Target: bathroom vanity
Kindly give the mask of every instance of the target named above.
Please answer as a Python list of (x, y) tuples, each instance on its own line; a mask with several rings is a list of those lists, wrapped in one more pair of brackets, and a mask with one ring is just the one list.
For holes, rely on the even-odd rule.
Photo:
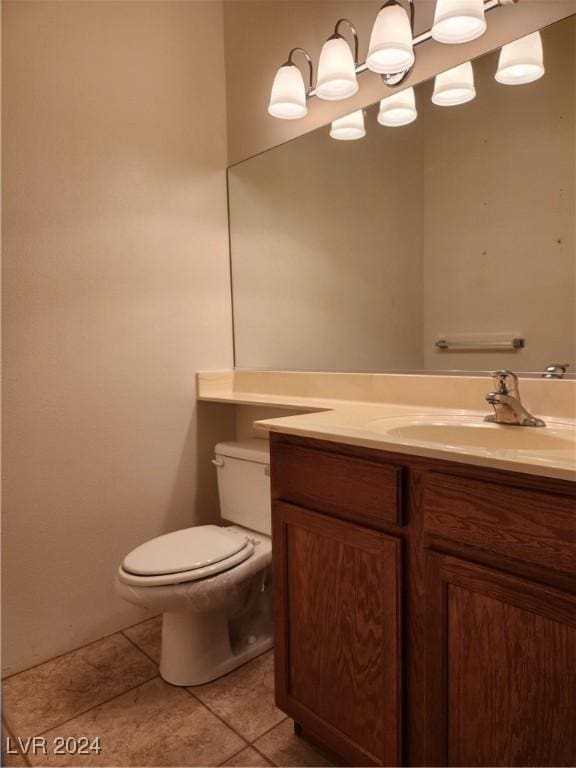
[(576, 380), (574, 189), (574, 92), (576, 15), (541, 30), (546, 76), (515, 89), (496, 77), (501, 58), (496, 50), (472, 61), (477, 97), (453, 109), (440, 107), (434, 97), (439, 80), (405, 89), (415, 120), (394, 127), (381, 120), (392, 91), (383, 88), (380, 99), (355, 116), (366, 124), (360, 141), (334, 141), (336, 120), (227, 169), (236, 370), (202, 374), (197, 382), (201, 400), (299, 410), (237, 419), (270, 432), (275, 608), (276, 701), (304, 736), (321, 745), (344, 765), (473, 766), (576, 765)]
[(297, 731), (322, 746), (344, 765), (574, 765), (576, 761), (576, 483), (564, 479), (375, 449), (282, 433), (279, 419), (270, 436), (273, 509), (273, 560), (276, 607), (276, 702), (295, 721)]

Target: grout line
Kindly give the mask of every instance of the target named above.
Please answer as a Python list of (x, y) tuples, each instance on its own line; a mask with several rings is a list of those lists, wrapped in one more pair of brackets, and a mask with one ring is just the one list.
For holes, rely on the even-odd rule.
[(163, 614), (160, 613), (150, 617), (146, 619), (144, 619), (122, 628), (122, 629), (118, 630), (118, 632), (123, 632), (127, 630), (137, 626), (141, 624), (144, 624), (154, 619), (162, 617)]
[(258, 740), (267, 734), (286, 720), (289, 718), (286, 714), (282, 719), (275, 723), (260, 734), (257, 737), (256, 735), (255, 739), (249, 744), (254, 745), (254, 742)]
[(159, 662), (137, 644), (137, 643), (124, 633), (124, 630), (122, 630), (121, 633), (125, 638), (127, 640), (139, 651), (146, 656), (149, 660), (153, 662), (158, 669), (159, 667)]
[(247, 749), (253, 749), (271, 768), (277, 765), (272, 762), (270, 758), (268, 757), (251, 743), (244, 747), (236, 753), (219, 765), (222, 766), (228, 761), (232, 760), (240, 754)]
[[(255, 749), (256, 752), (273, 766), (276, 768), (282, 768), (281, 764), (274, 762), (270, 756), (269, 756), (258, 747), (255, 742), (267, 734), (275, 728), (286, 721), (291, 719), (290, 716), (285, 716), (283, 719), (267, 730), (264, 733), (257, 737), (255, 741), (250, 743), (250, 746)], [(308, 746), (312, 749), (320, 754), (323, 753), (313, 744), (307, 742)], [(328, 763), (331, 765), (333, 763)]]
[(184, 690), (203, 706), (232, 731), (245, 742), (245, 746), (249, 746), (250, 742), (233, 726), (228, 723), (224, 718), (215, 711), (207, 704), (194, 694), (188, 687), (184, 687)]
[(223, 718), (208, 705), (196, 696), (185, 686), (184, 689), (195, 701), (199, 703), (204, 707), (244, 742), (243, 749), (250, 745), (249, 741)]
[(227, 727), (245, 742), (245, 746), (238, 752), (231, 756), (228, 760), (237, 755), (247, 747), (251, 747), (272, 766), (276, 765), (272, 760), (257, 747), (255, 746), (255, 742), (267, 734), (282, 723), (289, 718), (285, 716), (277, 722), (258, 735), (251, 741), (215, 711), (211, 707), (198, 697), (187, 687), (183, 688), (198, 702), (202, 705)]
[(117, 635), (123, 634), (125, 629), (129, 629), (157, 617), (150, 617), (150, 619), (146, 619), (124, 628), (120, 629), (89, 642), (74, 648), (26, 668), (10, 674), (1, 678), (1, 682), (3, 683), (18, 675), (19, 675), (37, 668), (43, 665), (56, 660), (80, 650)]
[[(248, 746), (253, 747), (257, 753), (267, 761), (271, 766), (275, 766), (275, 763), (255, 746), (254, 742), (262, 737), (288, 719), (287, 715), (259, 734), (254, 739), (249, 740), (210, 706), (199, 697), (195, 695), (193, 691), (188, 687), (184, 688), (195, 700), (201, 704), (227, 727), (247, 744), (237, 753), (231, 757), (235, 756)], [(270, 651), (269, 649), (248, 662), (247, 666)], [(233, 674), (237, 670), (232, 670), (223, 677)]]
[(269, 757), (257, 747), (256, 747), (254, 743), (253, 743), (249, 745), (251, 746), (251, 748), (255, 750), (270, 766), (275, 766), (276, 764), (272, 761), (270, 757)]
[(153, 676), (123, 691), (88, 708), (77, 713), (73, 716), (65, 720), (53, 725), (39, 733), (35, 733), (36, 736), (42, 736), (57, 728), (58, 728), (71, 722), (77, 718), (92, 711), (97, 708), (114, 700), (160, 677), (157, 672)]
[[(263, 656), (270, 652), (271, 648), (262, 652), (239, 667), (234, 668), (222, 676), (202, 685), (210, 685), (211, 683), (223, 680), (234, 675), (234, 673), (243, 667), (248, 667)], [(194, 686), (189, 687), (185, 687), (188, 692), (192, 696), (233, 730), (238, 735), (246, 741), (247, 741), (246, 737), (236, 731), (234, 727), (229, 725), (225, 720), (199, 697), (193, 691)]]
[(239, 750), (219, 764), (217, 765), (220, 766), (224, 766), (224, 764), (230, 760), (232, 760), (236, 757), (242, 752), (246, 749), (249, 748), (250, 745), (246, 746), (244, 746)]

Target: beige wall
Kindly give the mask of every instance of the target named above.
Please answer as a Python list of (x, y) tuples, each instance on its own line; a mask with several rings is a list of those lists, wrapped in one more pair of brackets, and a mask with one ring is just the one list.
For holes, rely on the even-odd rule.
[(236, 366), (247, 368), (379, 370), (383, 369), (422, 369), (422, 218), (422, 121), (418, 121), (402, 130), (375, 127), (375, 110), (369, 110), (366, 138), (352, 142), (331, 140), (326, 127), (229, 170)]
[[(575, 182), (576, 128), (576, 17), (543, 30), (546, 76), (532, 84), (514, 87), (500, 85), (493, 80), (498, 58), (495, 52), (474, 63), (477, 100), (461, 108), (441, 109), (430, 104), (431, 85), (421, 86), (421, 103), (425, 107), (424, 226), (424, 355), (427, 369), (461, 368), (465, 370), (507, 367), (536, 372), (553, 362), (576, 364), (576, 234), (574, 224), (576, 208)], [(518, 352), (454, 353), (438, 352), (434, 346), (435, 339), (456, 334), (486, 338), (515, 335), (526, 338), (526, 348)]]
[(234, 415), (217, 405), (195, 408), (194, 373), (199, 369), (229, 368), (232, 363), (225, 185), (226, 151), (222, 13), (220, 2), (13, 2), (3, 2), (4, 338), (5, 379), (3, 567), (4, 673), (11, 673), (138, 621), (143, 616), (114, 595), (114, 573), (127, 550), (157, 534), (212, 518), (216, 512), (214, 485), (207, 454), (214, 441), (234, 433)]
[[(338, 18), (348, 16), (357, 27), (360, 39), (360, 59), (364, 62), (373, 22), (383, 0), (225, 0), (226, 65), (229, 161), (234, 163), (330, 122), (333, 118), (373, 103), (389, 93), (379, 76), (369, 72), (360, 75), (360, 89), (356, 96), (343, 102), (324, 102), (315, 98), (310, 103), (308, 116), (302, 120), (285, 121), (272, 118), (266, 112), (272, 81), (276, 70), (286, 59), (291, 47), (302, 46), (309, 51), (316, 66), (322, 44), (331, 33)], [(543, 27), (576, 12), (576, 0), (519, 0), (518, 4), (491, 11), (488, 15), (488, 31), (480, 38), (465, 45), (449, 46), (429, 41), (418, 46), (416, 64), (407, 84), (415, 84), (428, 79), (438, 72), (494, 49), (506, 42)], [(434, 6), (433, 0), (416, 0), (416, 32), (430, 29)]]

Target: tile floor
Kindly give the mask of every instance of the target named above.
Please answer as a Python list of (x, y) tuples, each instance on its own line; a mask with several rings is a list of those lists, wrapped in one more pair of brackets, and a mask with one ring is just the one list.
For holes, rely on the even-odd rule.
[[(110, 768), (125, 766), (164, 766), (172, 768), (190, 766), (325, 766), (330, 764), (319, 752), (293, 734), (292, 722), (273, 705), (273, 652), (264, 654), (243, 667), (212, 683), (188, 689), (168, 685), (158, 675), (161, 622), (159, 616), (6, 679), (3, 683), (3, 746), (8, 734), (14, 746), (18, 737), (23, 740), (32, 736), (45, 737), (49, 754), (3, 754), (2, 766), (95, 766)], [(84, 756), (53, 754), (54, 737), (81, 737), (100, 737), (101, 753)]]

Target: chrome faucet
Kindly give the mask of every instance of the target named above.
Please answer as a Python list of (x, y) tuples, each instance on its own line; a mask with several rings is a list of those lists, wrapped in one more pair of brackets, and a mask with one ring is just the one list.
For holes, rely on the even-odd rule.
[(495, 390), (486, 394), (486, 401), (493, 406), (495, 413), (485, 417), (485, 421), (499, 424), (534, 427), (542, 427), (546, 426), (544, 421), (531, 415), (523, 406), (520, 398), (518, 378), (511, 370), (500, 370), (493, 373)]

